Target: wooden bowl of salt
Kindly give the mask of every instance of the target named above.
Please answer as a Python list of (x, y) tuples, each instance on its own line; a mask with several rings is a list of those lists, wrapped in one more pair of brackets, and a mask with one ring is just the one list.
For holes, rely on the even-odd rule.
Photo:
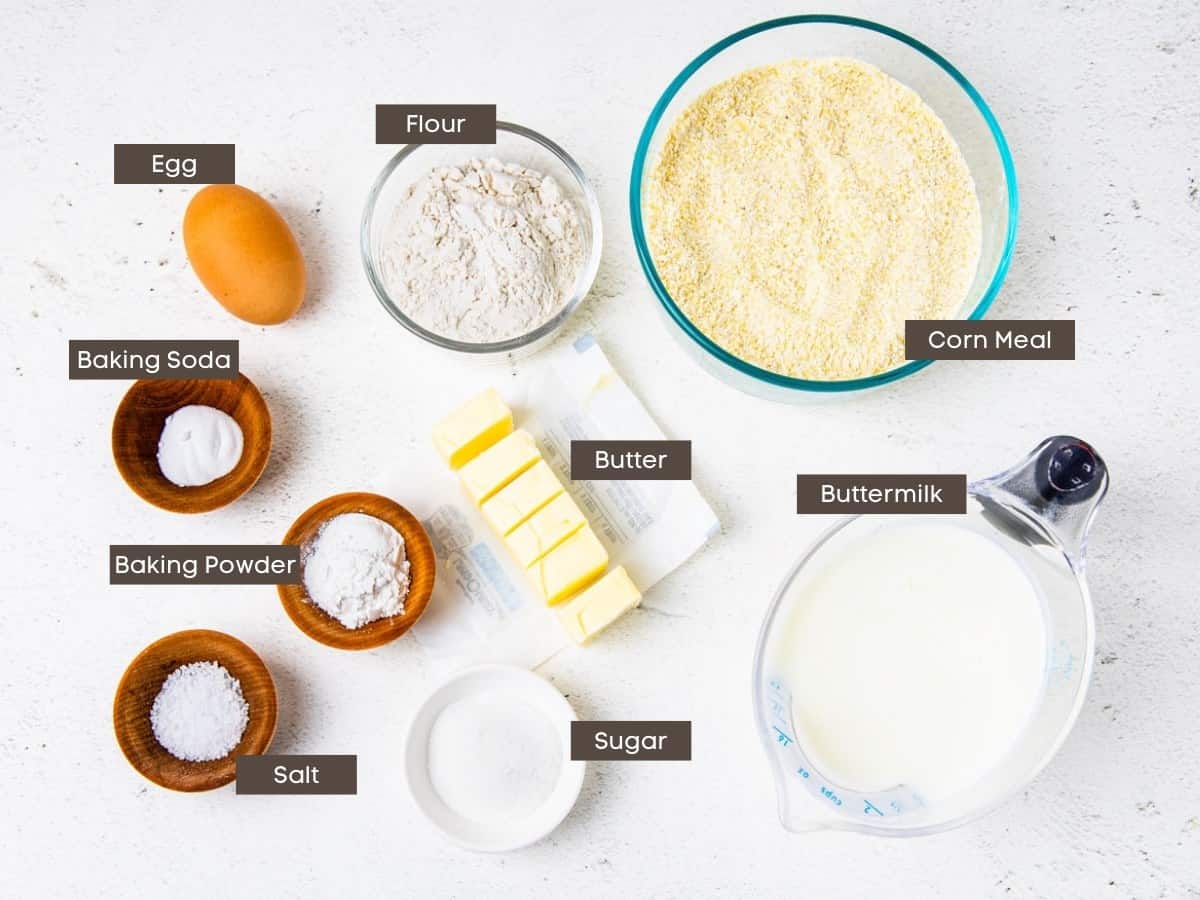
[[(121, 679), (114, 699), (113, 720), (117, 742), (128, 761), (144, 777), (162, 787), (183, 792), (206, 791), (227, 785), (236, 778), (237, 756), (262, 754), (267, 750), (275, 733), (277, 718), (277, 702), (274, 684), (267, 667), (250, 647), (230, 635), (210, 630), (186, 630), (169, 635), (149, 645), (131, 662)], [(227, 755), (215, 760), (195, 762), (177, 758), (161, 745), (155, 735), (151, 720), (151, 710), (169, 675), (181, 667), (196, 662), (216, 662), (238, 681), (248, 709), (248, 720), (239, 742)]]

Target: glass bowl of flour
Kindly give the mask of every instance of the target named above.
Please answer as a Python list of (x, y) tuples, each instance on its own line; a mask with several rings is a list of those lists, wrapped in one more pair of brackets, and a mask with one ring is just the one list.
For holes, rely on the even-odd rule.
[(521, 125), (498, 121), (496, 144), (409, 144), (393, 156), (373, 184), (361, 223), (361, 250), (368, 280), (384, 308), (406, 329), (435, 346), (484, 359), (527, 353), (549, 341), (590, 291), (598, 269), (602, 240), (597, 197), (578, 164), (555, 142)]

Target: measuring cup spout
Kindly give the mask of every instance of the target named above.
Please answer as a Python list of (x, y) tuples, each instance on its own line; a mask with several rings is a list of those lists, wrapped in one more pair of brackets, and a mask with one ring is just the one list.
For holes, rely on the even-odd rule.
[(826, 813), (815, 801), (812, 796), (797, 785), (791, 784), (783, 777), (783, 773), (777, 770), (775, 774), (775, 787), (777, 794), (777, 808), (779, 819), (785, 830), (794, 833), (808, 833), (835, 828), (835, 820)]
[(1088, 531), (1096, 511), (1107, 491), (1109, 479), (1106, 465), (1091, 445), (1073, 436), (1054, 436), (1043, 441), (1026, 457), (1011, 469), (972, 485), (973, 492), (1001, 503), (1018, 506), (1042, 521), (1061, 544), (1075, 569), (1082, 572)]
[[(843, 801), (831, 789), (821, 789), (817, 775), (797, 742), (796, 731), (791, 719), (791, 694), (783, 680), (763, 673), (763, 645), (761, 639), (756, 661), (756, 702), (761, 730), (772, 773), (780, 822), (786, 830), (799, 833), (836, 828), (836, 820), (832, 811), (833, 804), (840, 806)], [(813, 790), (819, 790), (827, 804), (817, 803)]]

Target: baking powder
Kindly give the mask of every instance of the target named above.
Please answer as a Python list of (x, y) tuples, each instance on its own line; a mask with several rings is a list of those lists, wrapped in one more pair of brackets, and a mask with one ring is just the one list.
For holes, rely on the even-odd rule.
[(338, 515), (325, 523), (314, 538), (302, 548), (303, 582), (308, 596), (316, 605), (347, 628), (356, 629), (373, 621), (402, 613), (409, 586), (410, 565), (406, 557), (403, 536), (389, 524), (375, 517), (359, 513)]

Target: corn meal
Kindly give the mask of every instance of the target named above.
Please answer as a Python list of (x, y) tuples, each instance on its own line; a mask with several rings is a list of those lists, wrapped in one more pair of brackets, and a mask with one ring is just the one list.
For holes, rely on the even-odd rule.
[(718, 84), (696, 99), (673, 124), (647, 185), (645, 211), (649, 244), (660, 278), (685, 315), (713, 341), (741, 359), (779, 374), (817, 380), (839, 380), (873, 375), (904, 363), (904, 321), (909, 318), (956, 318), (975, 274), (981, 247), (981, 212), (967, 164), (944, 123), (914, 92), (871, 65), (849, 58), (801, 59), (749, 70)]

